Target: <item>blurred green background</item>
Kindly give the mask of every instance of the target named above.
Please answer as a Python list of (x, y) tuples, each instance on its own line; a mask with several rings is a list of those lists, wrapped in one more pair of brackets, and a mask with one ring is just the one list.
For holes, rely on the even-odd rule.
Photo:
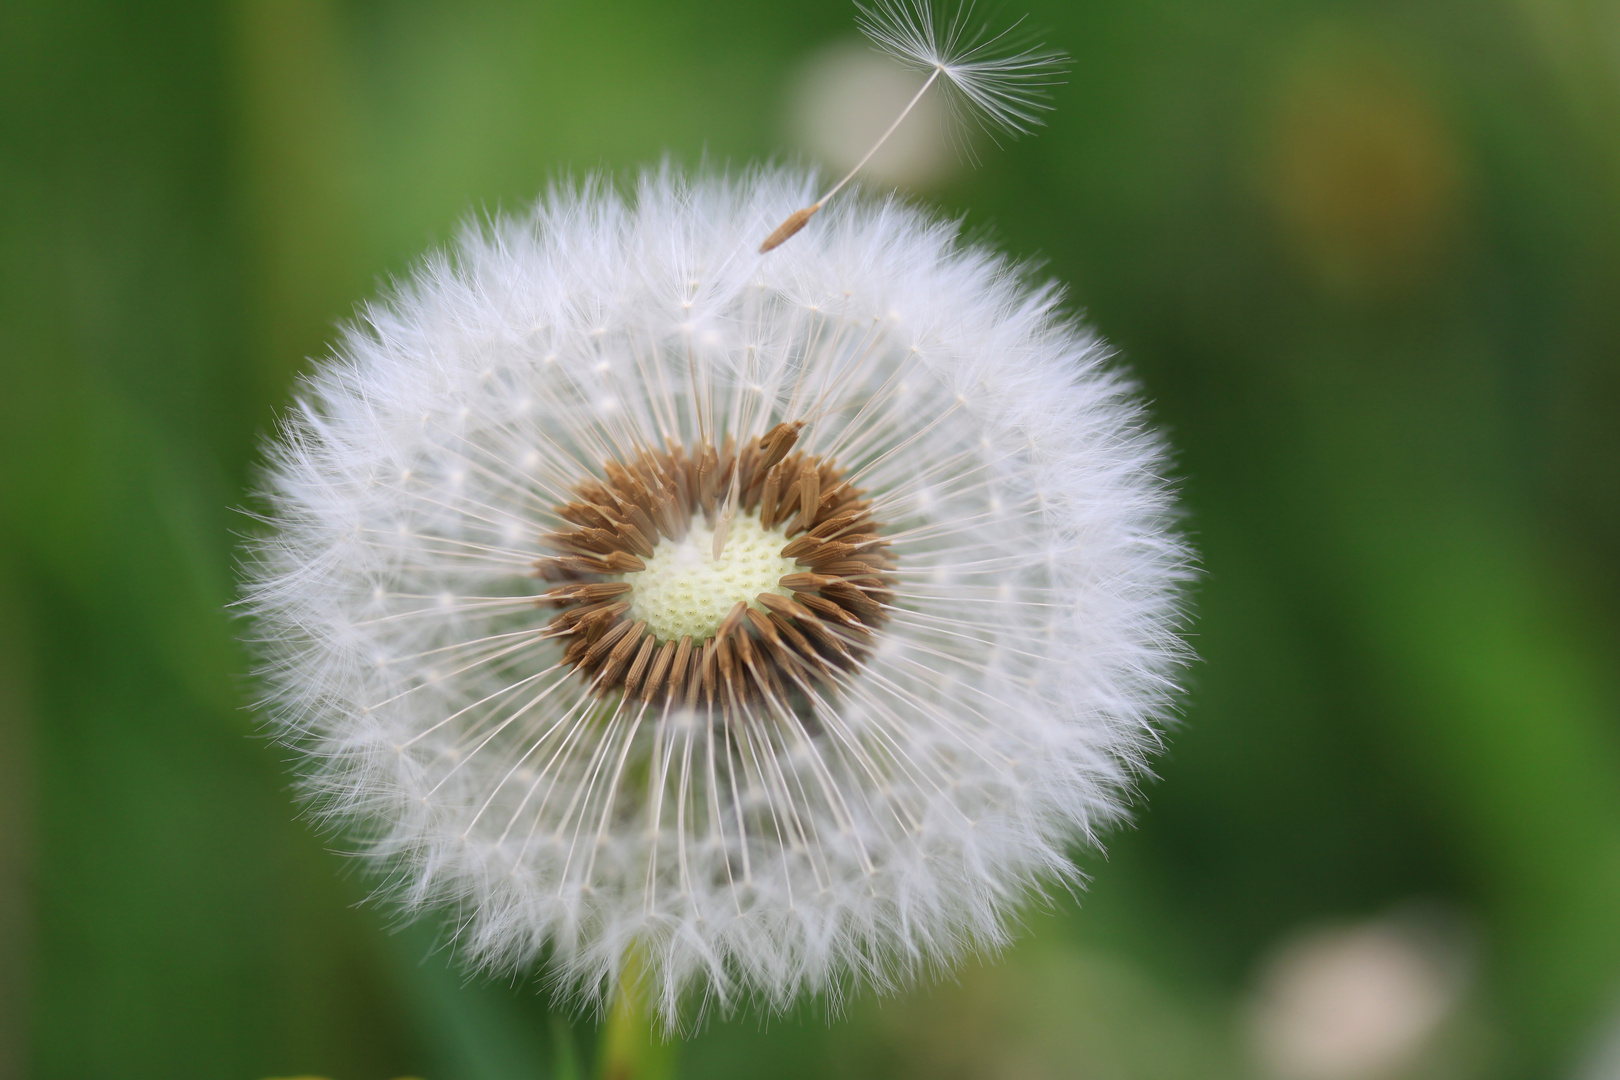
[[(683, 1077), (1522, 1078), (1620, 1078), (1620, 4), (1590, 0), (1029, 0), (1033, 23), (1076, 60), (1047, 128), (919, 191), (982, 238), (1044, 264), (1135, 368), (1178, 449), (1188, 520), (1204, 561), (1186, 713), (1129, 827), (1084, 861), (1094, 884), (1026, 914), (1023, 941), (1008, 957), (893, 1001), (858, 1000), (833, 1024), (816, 1003), (785, 1019), (715, 1022), (680, 1052)], [(233, 1080), (313, 1073), (344, 1080), (550, 1077), (563, 1049), (590, 1057), (591, 1024), (549, 1014), (537, 989), (464, 976), (425, 925), (401, 930), (363, 900), (366, 877), (296, 818), (283, 753), (260, 736), (229, 601), (257, 443), (339, 320), (473, 213), (524, 205), (553, 177), (675, 160), (720, 165), (802, 153), (788, 119), (794, 74), (819, 48), (854, 35), (844, 0), (555, 2), (383, 0), (5, 0), (0, 28), (0, 1076)]]

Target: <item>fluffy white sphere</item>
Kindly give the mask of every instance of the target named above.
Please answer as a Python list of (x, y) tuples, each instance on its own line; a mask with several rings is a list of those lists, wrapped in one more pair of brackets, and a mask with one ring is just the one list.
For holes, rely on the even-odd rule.
[[(756, 254), (761, 236), (813, 196), (810, 177), (789, 171), (692, 180), (649, 173), (629, 199), (603, 183), (551, 193), (530, 214), (473, 227), (374, 307), (310, 379), (270, 454), (270, 529), (253, 558), (247, 597), (262, 631), (277, 727), (304, 754), (314, 805), (362, 838), (404, 906), (453, 909), (459, 943), (479, 964), (512, 969), (543, 962), (561, 993), (599, 1003), (633, 953), (666, 1023), (750, 996), (779, 1009), (801, 993), (895, 986), (921, 970), (1004, 944), (1015, 907), (1045, 883), (1076, 878), (1068, 851), (1121, 813), (1121, 797), (1153, 745), (1183, 649), (1175, 633), (1186, 553), (1172, 530), (1161, 447), (1100, 342), (1057, 312), (1057, 289), (1029, 286), (1016, 265), (958, 241), (954, 227), (894, 201), (836, 203), (778, 251)], [(822, 551), (719, 629), (703, 614), (679, 647), (625, 612), (643, 573), (691, 526), (700, 558), (729, 512), (750, 553), (773, 523)], [(623, 467), (662, 453), (671, 470), (643, 504), (673, 523), (632, 529)], [(758, 440), (801, 421), (782, 491)], [(718, 473), (695, 463), (718, 446)]]

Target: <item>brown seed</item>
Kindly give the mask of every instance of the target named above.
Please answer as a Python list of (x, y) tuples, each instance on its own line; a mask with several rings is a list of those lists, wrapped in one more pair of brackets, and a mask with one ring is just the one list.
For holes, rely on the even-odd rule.
[(696, 472), (698, 500), (699, 506), (707, 514), (712, 512), (713, 508), (717, 483), (716, 475), (719, 465), (718, 454), (712, 446), (705, 446), (698, 460)]
[(574, 492), (588, 503), (599, 504), (613, 501), (614, 497), (608, 488), (593, 478), (587, 478), (575, 485)]
[(800, 513), (790, 531), (800, 531), (810, 528), (815, 522), (815, 515), (821, 499), (821, 479), (819, 470), (807, 469), (802, 472), (800, 478)]
[(557, 508), (557, 515), (579, 526), (602, 528), (610, 527), (611, 519), (603, 508), (592, 503), (572, 502)]
[(761, 593), (756, 599), (763, 606), (772, 612), (787, 617), (806, 619), (815, 617), (811, 611), (801, 605), (793, 598), (787, 597), (774, 593)]
[(826, 675), (828, 670), (824, 662), (808, 639), (794, 624), (776, 613), (772, 613), (769, 618), (773, 627), (781, 637), (785, 649), (812, 672)]
[(761, 470), (770, 470), (787, 455), (796, 442), (805, 424), (801, 421), (779, 423), (758, 440), (758, 446), (762, 454), (757, 468)]
[(818, 617), (840, 625), (852, 628), (864, 628), (855, 617), (834, 601), (810, 593), (797, 593), (795, 599), (808, 608)]
[(790, 558), (799, 559), (813, 551), (824, 542), (820, 538), (805, 535), (796, 538), (784, 546), (779, 553), (783, 558)]
[(621, 602), (603, 602), (589, 607), (566, 610), (553, 618), (548, 625), (559, 629), (583, 632), (583, 628), (596, 621), (605, 620), (609, 621), (628, 610), (629, 603)]
[(809, 565), (818, 573), (838, 574), (844, 572), (833, 568), (846, 560), (848, 556), (854, 553), (854, 547), (846, 542), (836, 541), (828, 541), (820, 544), (815, 551), (798, 559), (801, 564)]
[(734, 688), (737, 675), (734, 656), (735, 640), (731, 635), (718, 634), (712, 639), (720, 686), (728, 689)]
[(558, 605), (577, 602), (594, 603), (630, 592), (633, 586), (626, 582), (601, 582), (562, 586), (552, 589), (538, 598)]
[(670, 692), (671, 696), (679, 694), (685, 684), (689, 674), (690, 662), (692, 651), (692, 640), (690, 636), (683, 636), (680, 640), (670, 674)]
[(676, 503), (685, 518), (689, 520), (692, 503), (696, 490), (691, 462), (686, 461), (683, 448), (676, 448), (673, 470)]
[(643, 678), (646, 676), (657, 645), (656, 639), (651, 635), (647, 635), (641, 639), (641, 645), (625, 677), (624, 687), (627, 696), (634, 695), (641, 687)]
[(692, 660), (692, 673), (686, 688), (685, 704), (688, 709), (694, 709), (701, 692), (712, 708), (714, 697), (713, 670), (714, 662), (715, 638), (708, 638), (704, 643), (701, 651), (694, 652)]
[(885, 538), (878, 533), (846, 533), (837, 538), (841, 542), (849, 544), (852, 548), (857, 550), (879, 544), (886, 544)]
[(767, 475), (761, 491), (759, 506), (759, 514), (762, 525), (767, 528), (773, 528), (783, 477), (783, 468), (779, 465), (771, 470)]
[(644, 558), (651, 558), (654, 552), (654, 545), (651, 539), (634, 524), (628, 521), (617, 523), (615, 530), (625, 547), (636, 554)]
[(747, 607), (747, 603), (743, 601), (738, 601), (729, 612), (715, 632), (715, 637), (722, 638), (731, 636), (742, 623)]
[(798, 210), (789, 215), (762, 243), (759, 249), (760, 254), (766, 253), (779, 246), (803, 228), (820, 208), (819, 203)]
[[(649, 513), (638, 504), (633, 504), (628, 508), (630, 520), (642, 536), (655, 543), (659, 533), (658, 529)], [(651, 556), (651, 549), (646, 554)]]
[(662, 535), (674, 539), (685, 536), (688, 520), (677, 506), (677, 500), (673, 493), (668, 493), (656, 504), (654, 517)]
[(565, 564), (564, 557), (546, 557), (533, 561), (534, 572), (530, 575), (551, 582), (570, 580), (575, 576), (576, 571)]
[(801, 624), (805, 634), (825, 646), (826, 651), (830, 651), (841, 660), (847, 661), (851, 658), (848, 647), (840, 637), (829, 629), (828, 624), (819, 620), (809, 620)]
[(604, 465), (604, 471), (608, 477), (610, 486), (621, 497), (636, 486), (636, 481), (623, 464), (610, 459)]
[[(608, 692), (618, 687), (620, 678), (630, 663), (646, 625), (644, 621), (638, 621), (621, 636), (608, 654), (607, 661), (597, 676), (597, 684), (600, 692)], [(593, 651), (607, 641), (606, 635), (603, 641), (592, 647)], [(587, 663), (590, 656), (588, 651)]]
[(749, 623), (758, 634), (768, 642), (778, 640), (778, 635), (768, 616), (751, 607), (746, 610), (746, 617)]
[(821, 588), (825, 586), (837, 583), (840, 579), (832, 576), (808, 572), (796, 572), (785, 575), (779, 579), (779, 585), (790, 590), (799, 591)]
[[(666, 642), (658, 652), (642, 689), (642, 697), (644, 701), (652, 701), (662, 688), (677, 647), (674, 642)], [(649, 636), (648, 641), (654, 640)]]
[(622, 548), (622, 543), (614, 533), (605, 529), (592, 527), (569, 532), (548, 534), (547, 539), (552, 544), (588, 554), (602, 554)]
[(721, 638), (712, 637), (706, 640), (702, 654), (699, 670), (700, 675), (699, 680), (706, 705), (712, 708), (720, 688), (718, 677), (718, 656)]
[(816, 526), (809, 531), (809, 535), (819, 538), (826, 539), (834, 536), (842, 530), (854, 524), (861, 516), (857, 513), (846, 513), (818, 522)]
[(605, 555), (576, 555), (547, 557), (535, 561), (537, 576), (549, 581), (564, 581), (583, 574), (606, 574), (632, 572), (646, 568), (640, 560), (624, 552), (612, 552)]
[(780, 697), (779, 687), (772, 684), (765, 662), (765, 654), (760, 651), (763, 645), (759, 645), (746, 633), (741, 633), (730, 639), (740, 669), (737, 682), (740, 693), (750, 701), (759, 701), (772, 696)]
[(623, 638), (632, 631), (634, 624), (621, 620), (588, 647), (583, 662), (590, 664), (598, 661)]
[(771, 521), (767, 527), (775, 527), (790, 516), (799, 502), (803, 476), (795, 475), (790, 483), (784, 477), (784, 489), (774, 508)]
[(869, 563), (863, 560), (838, 560), (823, 564), (818, 562), (815, 568), (817, 573), (836, 576), (843, 579), (863, 582), (869, 579), (874, 582), (881, 580), (881, 575), (875, 572)]

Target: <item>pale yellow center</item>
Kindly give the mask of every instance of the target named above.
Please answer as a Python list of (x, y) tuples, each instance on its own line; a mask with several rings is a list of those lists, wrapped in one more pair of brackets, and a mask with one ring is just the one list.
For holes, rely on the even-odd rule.
[(762, 591), (787, 596), (791, 591), (778, 585), (780, 577), (796, 572), (795, 560), (779, 555), (788, 538), (782, 529), (764, 529), (756, 515), (737, 514), (719, 560), (712, 558), (713, 534), (700, 517), (694, 520), (686, 537), (679, 541), (661, 539), (642, 571), (622, 575), (622, 580), (631, 584), (629, 619), (646, 621), (648, 632), (660, 641), (674, 641), (688, 635), (696, 642), (711, 636), (739, 600), (752, 604)]

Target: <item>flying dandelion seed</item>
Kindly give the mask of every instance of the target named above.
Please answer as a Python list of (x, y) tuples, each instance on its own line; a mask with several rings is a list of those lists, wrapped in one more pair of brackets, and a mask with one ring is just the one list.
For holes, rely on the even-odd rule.
[(970, 5), (951, 17), (942, 16), (928, 0), (876, 0), (870, 7), (857, 4), (859, 28), (879, 49), (901, 64), (925, 74), (922, 85), (860, 160), (818, 199), (786, 216), (761, 244), (760, 253), (769, 252), (797, 233), (868, 164), (937, 83), (950, 113), (959, 121), (971, 117), (992, 137), (999, 131), (1010, 136), (1028, 132), (1041, 122), (1041, 112), (1048, 108), (1047, 88), (1060, 82), (1068, 61), (1064, 53), (1019, 44), (1014, 28), (992, 35), (987, 28), (973, 29)]
[(802, 993), (898, 987), (919, 973), (1006, 943), (1015, 908), (1050, 883), (1077, 880), (1069, 849), (1121, 814), (1121, 796), (1153, 746), (1183, 649), (1175, 633), (1186, 554), (1172, 530), (1160, 446), (1100, 342), (1060, 314), (1054, 286), (1031, 286), (1015, 263), (958, 241), (954, 227), (896, 202), (848, 199), (782, 251), (757, 254), (758, 235), (813, 193), (814, 177), (782, 170), (688, 180), (666, 170), (644, 175), (631, 198), (600, 182), (554, 191), (529, 214), (472, 227), (363, 317), (310, 380), (270, 454), (270, 530), (254, 553), (248, 602), (259, 618), (280, 731), (304, 752), (314, 805), (361, 836), (404, 908), (453, 910), (459, 946), (478, 964), (511, 971), (543, 963), (560, 997), (601, 1005), (632, 956), (661, 1021), (676, 1029), (706, 1006), (784, 1008)]

